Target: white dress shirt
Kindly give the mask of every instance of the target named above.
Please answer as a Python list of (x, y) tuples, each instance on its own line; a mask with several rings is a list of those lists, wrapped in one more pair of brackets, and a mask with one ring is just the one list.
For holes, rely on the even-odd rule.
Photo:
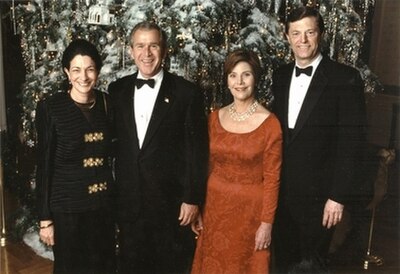
[[(152, 77), (155, 81), (154, 89), (145, 84), (139, 90), (135, 85), (134, 102), (134, 112), (137, 131), (137, 135), (139, 142), (139, 146), (141, 149), (146, 133), (151, 117), (161, 84), (164, 74), (162, 69), (159, 73)], [(140, 79), (145, 79), (139, 71), (137, 78)]]
[[(313, 66), (311, 77), (305, 74), (301, 74), (296, 77), (294, 68), (293, 72), (290, 87), (289, 94), (288, 117), (288, 126), (291, 130), (294, 128), (304, 100), (311, 82), (313, 76), (319, 64), (322, 59), (322, 55), (320, 53), (317, 58), (308, 66)], [(301, 68), (296, 62), (296, 66)]]

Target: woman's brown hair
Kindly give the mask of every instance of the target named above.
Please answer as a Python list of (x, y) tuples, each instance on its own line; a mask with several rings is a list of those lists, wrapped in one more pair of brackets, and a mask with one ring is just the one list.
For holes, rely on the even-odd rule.
[(238, 49), (236, 50), (235, 50), (230, 53), (225, 61), (224, 68), (224, 78), (226, 83), (227, 79), (227, 78), (234, 68), (239, 62), (244, 62), (248, 63), (251, 67), (254, 75), (255, 81), (255, 85), (257, 86), (261, 78), (262, 70), (259, 58), (257, 54), (253, 51), (248, 50), (244, 49)]

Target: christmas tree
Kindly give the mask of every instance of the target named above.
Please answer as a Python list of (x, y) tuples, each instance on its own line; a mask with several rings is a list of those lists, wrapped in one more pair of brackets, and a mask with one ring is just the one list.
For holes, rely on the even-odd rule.
[[(375, 76), (365, 64), (361, 57), (367, 26), (375, 4), (374, 0), (357, 1), (353, 0), (291, 0), (204, 0), (200, 1), (190, 0), (35, 0), (17, 4), (13, 2), (10, 13), (15, 33), (21, 37), (21, 47), (26, 70), (26, 81), (23, 86), (21, 94), (23, 113), (21, 122), (23, 142), (30, 147), (35, 147), (34, 123), (36, 103), (42, 98), (61, 91), (64, 78), (60, 62), (65, 47), (75, 38), (84, 38), (94, 43), (100, 51), (104, 61), (98, 88), (105, 91), (111, 81), (135, 71), (135, 67), (129, 56), (129, 32), (136, 23), (145, 20), (155, 21), (167, 32), (169, 39), (168, 58), (165, 65), (166, 69), (199, 84), (203, 90), (208, 112), (223, 105), (226, 91), (222, 77), (222, 65), (228, 52), (236, 48), (243, 47), (254, 50), (259, 54), (265, 73), (258, 92), (260, 101), (267, 106), (273, 101), (270, 91), (272, 71), (282, 64), (292, 60), (290, 49), (284, 37), (284, 27), (282, 23), (292, 9), (300, 5), (311, 5), (317, 7), (325, 20), (326, 28), (324, 39), (324, 50), (331, 58), (355, 67), (359, 70), (365, 82), (365, 93), (374, 93), (380, 86)], [(25, 210), (24, 220), (29, 220), (26, 215), (34, 215), (31, 211)]]
[(68, 43), (77, 38), (85, 38), (97, 45), (104, 59), (104, 65), (100, 77), (99, 88), (105, 90), (110, 81), (127, 74), (132, 73), (135, 69), (129, 56), (128, 34), (132, 27), (140, 21), (149, 20), (157, 22), (169, 35), (169, 58), (166, 66), (173, 72), (198, 83), (203, 88), (210, 110), (221, 105), (223, 90), (221, 75), (222, 65), (228, 51), (242, 46), (257, 51), (265, 69), (265, 80), (260, 89), (261, 100), (267, 104), (272, 100), (269, 90), (272, 69), (292, 59), (288, 45), (284, 39), (282, 22), (293, 7), (305, 4), (317, 6), (326, 21), (327, 27), (325, 38), (326, 50), (332, 58), (359, 69), (366, 83), (366, 92), (372, 93), (377, 87), (376, 79), (363, 62), (360, 55), (364, 39), (367, 17), (374, 5), (373, 0), (359, 1), (342, 0), (332, 1), (307, 1), (295, 0), (291, 1), (275, 0), (264, 1), (248, 0), (237, 1), (227, 0), (207, 0), (203, 1), (185, 0), (121, 0), (51, 1), (37, 0), (11, 7), (17, 33), (21, 36), (21, 46), (27, 72), (26, 79), (21, 95), (24, 112), (22, 122), (25, 140), (29, 145), (34, 146), (34, 130), (33, 125), (36, 103), (40, 99), (60, 90), (64, 77), (60, 64), (61, 55)]

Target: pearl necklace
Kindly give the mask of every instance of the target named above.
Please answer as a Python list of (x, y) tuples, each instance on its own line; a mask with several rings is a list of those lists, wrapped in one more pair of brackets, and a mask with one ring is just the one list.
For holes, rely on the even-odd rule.
[(235, 105), (236, 104), (232, 103), (228, 110), (231, 118), (235, 121), (239, 122), (243, 121), (247, 119), (254, 114), (257, 108), (258, 104), (257, 100), (256, 102), (255, 100), (248, 108), (245, 112), (239, 113), (236, 110)]

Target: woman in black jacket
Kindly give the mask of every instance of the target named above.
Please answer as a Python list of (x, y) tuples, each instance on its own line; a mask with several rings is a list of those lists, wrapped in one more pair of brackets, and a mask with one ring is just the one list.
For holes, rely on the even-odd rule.
[(39, 102), (36, 111), (36, 123), (38, 143), (37, 188), (40, 225), (40, 239), (46, 244), (53, 247), (54, 255), (54, 273), (114, 273), (115, 237), (115, 227), (112, 215), (112, 199), (113, 179), (111, 167), (111, 112), (107, 95), (94, 89), (103, 63), (95, 46), (86, 40), (79, 39), (71, 42), (64, 52), (62, 59), (62, 65), (69, 81), (69, 89), (64, 92), (59, 92), (48, 98)]

